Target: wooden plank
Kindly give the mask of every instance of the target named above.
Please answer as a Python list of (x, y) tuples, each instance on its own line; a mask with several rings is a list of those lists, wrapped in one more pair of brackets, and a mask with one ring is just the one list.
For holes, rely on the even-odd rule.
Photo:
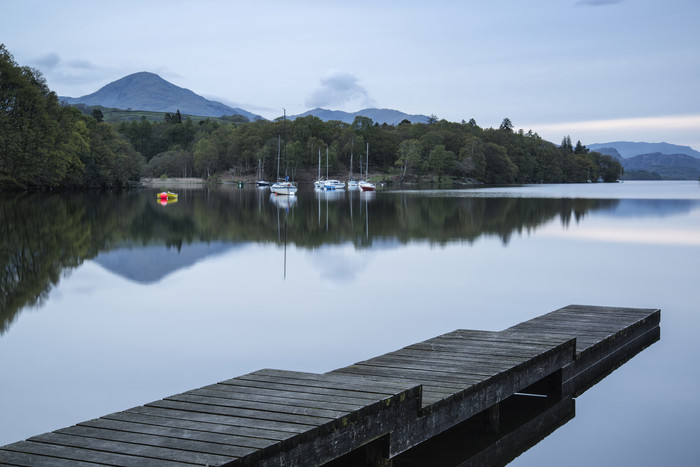
[[(313, 386), (319, 386), (331, 388), (336, 388), (341, 387), (345, 389), (363, 390), (370, 389), (374, 394), (378, 391), (382, 394), (393, 395), (397, 393), (411, 388), (412, 386), (400, 380), (368, 380), (362, 377), (346, 376), (331, 376), (331, 373), (320, 374), (306, 373), (297, 373), (293, 376), (295, 381), (313, 382)], [(260, 375), (289, 377), (289, 375), (280, 375), (280, 370), (265, 369), (254, 373)], [(336, 383), (340, 383), (339, 387)]]
[(479, 359), (484, 360), (487, 358), (506, 363), (510, 362), (517, 363), (522, 360), (522, 356), (501, 355), (483, 350), (479, 352), (473, 351), (456, 349), (452, 350), (442, 347), (434, 348), (411, 346), (385, 355), (390, 356), (405, 356), (423, 360), (434, 359), (447, 362), (453, 361), (460, 362), (470, 359), (475, 360)]
[(429, 380), (435, 384), (444, 383), (461, 388), (484, 381), (486, 378), (467, 375), (462, 377), (457, 374), (447, 374), (437, 371), (422, 370), (401, 368), (386, 367), (362, 364), (358, 364), (344, 368), (342, 372), (349, 373), (378, 376), (399, 377), (412, 378), (424, 381)]
[[(162, 425), (155, 425), (103, 418), (83, 422), (76, 426), (80, 426), (147, 435), (153, 435), (176, 439), (199, 441), (241, 447), (260, 449), (268, 447), (274, 440), (255, 437), (226, 434), (209, 431), (202, 431), (189, 428), (185, 428)], [(267, 433), (262, 432), (263, 435)]]
[(261, 402), (278, 405), (289, 405), (301, 407), (324, 409), (343, 412), (347, 412), (360, 409), (367, 404), (355, 403), (351, 404), (329, 397), (324, 400), (310, 400), (306, 398), (263, 395), (252, 393), (229, 392), (224, 390), (204, 389), (199, 389), (184, 393), (188, 395), (202, 396), (226, 399), (234, 401), (249, 402)]
[[(92, 438), (97, 440), (112, 441), (130, 444), (172, 449), (179, 451), (189, 451), (197, 453), (218, 455), (233, 458), (239, 458), (255, 452), (256, 448), (245, 447), (215, 443), (210, 439), (206, 441), (183, 438), (175, 438), (159, 434), (136, 433), (108, 428), (87, 426), (83, 424), (57, 430), (54, 433), (83, 438)], [(130, 451), (128, 447), (119, 452)], [(41, 441), (45, 439), (39, 437), (35, 441)]]
[(219, 384), (264, 389), (276, 389), (291, 393), (310, 394), (332, 396), (340, 398), (363, 399), (367, 401), (377, 401), (377, 394), (368, 392), (320, 387), (296, 385), (292, 385), (281, 383), (276, 383), (269, 381), (262, 381), (255, 379), (246, 379), (243, 377), (233, 379), (224, 381)]
[(169, 427), (178, 428), (190, 431), (200, 431), (207, 434), (216, 434), (256, 438), (262, 440), (279, 441), (289, 437), (290, 432), (268, 428), (259, 428), (236, 425), (224, 424), (219, 421), (211, 422), (188, 419), (181, 417), (174, 418), (166, 416), (149, 413), (141, 413), (134, 411), (125, 411), (104, 416), (100, 420), (104, 419), (108, 420), (123, 421), (158, 427), (171, 428)]
[(4, 457), (9, 458), (6, 462), (13, 463), (13, 453), (23, 454), (25, 458), (29, 456), (36, 456), (37, 464), (48, 458), (53, 460), (53, 464), (49, 463), (43, 465), (61, 465), (70, 466), (76, 463), (83, 463), (104, 464), (122, 467), (140, 466), (165, 467), (191, 466), (191, 463), (185, 463), (173, 460), (165, 460), (147, 457), (139, 458), (138, 454), (130, 453), (119, 453), (98, 451), (91, 448), (79, 448), (72, 446), (42, 443), (30, 441), (21, 441), (2, 448)]
[(384, 366), (397, 368), (418, 369), (422, 369), (436, 371), (447, 374), (452, 373), (488, 377), (506, 370), (517, 364), (521, 364), (523, 360), (507, 362), (505, 363), (497, 359), (490, 358), (472, 359), (464, 359), (459, 361), (451, 360), (446, 362), (439, 358), (421, 358), (409, 356), (404, 356), (392, 354), (387, 355), (356, 363), (355, 365), (361, 365)]
[(201, 465), (206, 464), (219, 464), (227, 462), (232, 459), (225, 456), (154, 446), (113, 441), (95, 438), (87, 438), (62, 434), (57, 432), (51, 432), (28, 439), (28, 441), (57, 445), (73, 448), (87, 449), (109, 453), (129, 453), (129, 455), (172, 462), (188, 463)]
[(140, 406), (125, 411), (136, 414), (153, 415), (163, 417), (180, 419), (242, 427), (263, 429), (293, 434), (303, 433), (314, 426), (300, 424), (249, 418), (229, 416), (200, 412), (162, 408), (151, 406)]
[(341, 417), (346, 415), (353, 410), (335, 410), (303, 405), (297, 405), (287, 401), (283, 403), (266, 400), (250, 401), (219, 397), (208, 394), (196, 394), (189, 392), (167, 397), (163, 400), (169, 401), (191, 403), (234, 409), (240, 409), (244, 412), (248, 410), (264, 411), (278, 413), (319, 417), (330, 419)]
[(23, 452), (4, 450), (0, 447), (0, 465), (27, 467), (95, 467), (95, 462), (86, 462), (41, 455)]
[(273, 399), (277, 398), (295, 400), (303, 400), (312, 403), (317, 401), (324, 402), (337, 402), (338, 404), (350, 406), (363, 406), (373, 399), (349, 397), (347, 394), (343, 395), (331, 394), (322, 394), (303, 392), (290, 392), (279, 389), (263, 388), (234, 385), (232, 384), (217, 384), (200, 388), (203, 390), (209, 390), (226, 393), (245, 400), (246, 397), (255, 397), (264, 398), (269, 397)]
[(294, 377), (295, 376), (281, 377), (274, 375), (268, 375), (261, 372), (259, 373), (253, 373), (237, 378), (237, 380), (252, 381), (269, 383), (278, 387), (278, 385), (283, 385), (291, 391), (315, 391), (322, 389), (333, 391), (340, 391), (339, 396), (344, 393), (354, 397), (359, 397), (364, 396), (371, 400), (375, 400), (393, 396), (397, 391), (395, 386), (382, 388), (381, 384), (371, 386), (358, 384), (350, 384), (347, 382), (340, 383), (332, 380), (322, 380), (312, 381), (306, 378)]

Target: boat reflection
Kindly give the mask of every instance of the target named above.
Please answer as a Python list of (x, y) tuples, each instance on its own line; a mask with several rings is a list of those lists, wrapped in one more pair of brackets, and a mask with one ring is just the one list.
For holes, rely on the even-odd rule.
[(270, 201), (280, 209), (288, 209), (294, 206), (297, 202), (297, 196), (290, 196), (278, 195), (272, 192), (270, 196)]
[(322, 200), (334, 201), (344, 199), (346, 194), (346, 190), (328, 190), (314, 189), (314, 192), (318, 200), (324, 199)]
[(166, 206), (170, 204), (174, 204), (178, 202), (178, 200), (177, 198), (171, 199), (164, 198), (160, 198), (158, 201), (159, 204), (163, 206)]

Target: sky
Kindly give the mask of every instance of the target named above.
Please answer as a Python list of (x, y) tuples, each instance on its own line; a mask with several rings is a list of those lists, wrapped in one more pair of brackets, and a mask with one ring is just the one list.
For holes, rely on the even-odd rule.
[(202, 96), (273, 119), (283, 114), (295, 115), (317, 107), (352, 112), (369, 107), (396, 109), (409, 114), (433, 115), (456, 123), (473, 118), (481, 128), (498, 127), (507, 116), (516, 129), (530, 130), (557, 144), (566, 136), (586, 144), (620, 141), (666, 142), (700, 148), (700, 3), (696, 0), (615, 0), (365, 1), (340, 1), (106, 0), (0, 0), (1, 22), (0, 39), (19, 65), (40, 69), (50, 88), (60, 96), (81, 97), (129, 74), (146, 70)]

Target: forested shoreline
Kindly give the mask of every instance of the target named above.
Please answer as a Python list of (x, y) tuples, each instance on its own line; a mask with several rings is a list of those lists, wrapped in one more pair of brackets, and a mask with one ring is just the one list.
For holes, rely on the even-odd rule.
[(73, 107), (61, 104), (38, 70), (19, 66), (4, 46), (0, 47), (0, 190), (118, 188), (137, 186), (141, 177), (195, 177), (215, 181), (222, 173), (240, 177), (254, 176), (261, 166), (267, 179), (276, 179), (278, 154), (287, 155), (286, 172), (292, 180), (305, 181), (316, 174), (320, 152), (325, 176), (327, 152), (329, 175), (339, 177), (366, 171), (366, 151), (369, 146), (369, 172), (376, 178), (397, 183), (427, 181), (446, 183), (464, 181), (492, 184), (532, 183), (577, 183), (589, 181), (615, 181), (622, 173), (621, 164), (612, 157), (588, 150), (579, 141), (575, 146), (568, 135), (558, 147), (532, 131), (515, 130), (511, 121), (506, 117), (498, 128), (480, 128), (474, 119), (457, 123), (432, 117), (428, 123), (411, 123), (406, 120), (397, 125), (377, 124), (367, 117), (358, 117), (350, 124), (337, 121), (324, 122), (315, 116), (286, 120), (248, 122), (241, 118), (194, 120), (178, 113), (166, 114), (162, 122), (152, 122), (143, 117), (139, 120), (117, 123), (104, 122), (100, 111), (95, 109), (88, 115)]

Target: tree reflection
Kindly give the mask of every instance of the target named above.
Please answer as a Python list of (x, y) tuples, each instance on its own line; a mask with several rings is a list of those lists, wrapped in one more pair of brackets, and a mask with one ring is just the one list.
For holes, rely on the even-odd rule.
[[(88, 260), (116, 248), (160, 245), (180, 251), (183, 245), (198, 242), (265, 243), (281, 244), (283, 240), (278, 234), (278, 207), (255, 190), (223, 188), (180, 190), (178, 203), (162, 206), (156, 200), (154, 190), (123, 192), (0, 194), (0, 260), (4, 266), (0, 275), (0, 334), (5, 332), (22, 309), (41, 305), (61, 277)], [(396, 192), (364, 197), (357, 191), (319, 201), (311, 192), (300, 192), (296, 202), (289, 209), (286, 242), (299, 248), (314, 249), (322, 245), (351, 243), (357, 248), (371, 248), (376, 242), (401, 244), (420, 240), (440, 245), (456, 241), (472, 242), (485, 235), (496, 236), (506, 245), (513, 234), (531, 231), (557, 217), (566, 225), (573, 219), (577, 222), (591, 210), (612, 208), (619, 200), (457, 197), (436, 197)], [(371, 228), (364, 222), (371, 216)]]

